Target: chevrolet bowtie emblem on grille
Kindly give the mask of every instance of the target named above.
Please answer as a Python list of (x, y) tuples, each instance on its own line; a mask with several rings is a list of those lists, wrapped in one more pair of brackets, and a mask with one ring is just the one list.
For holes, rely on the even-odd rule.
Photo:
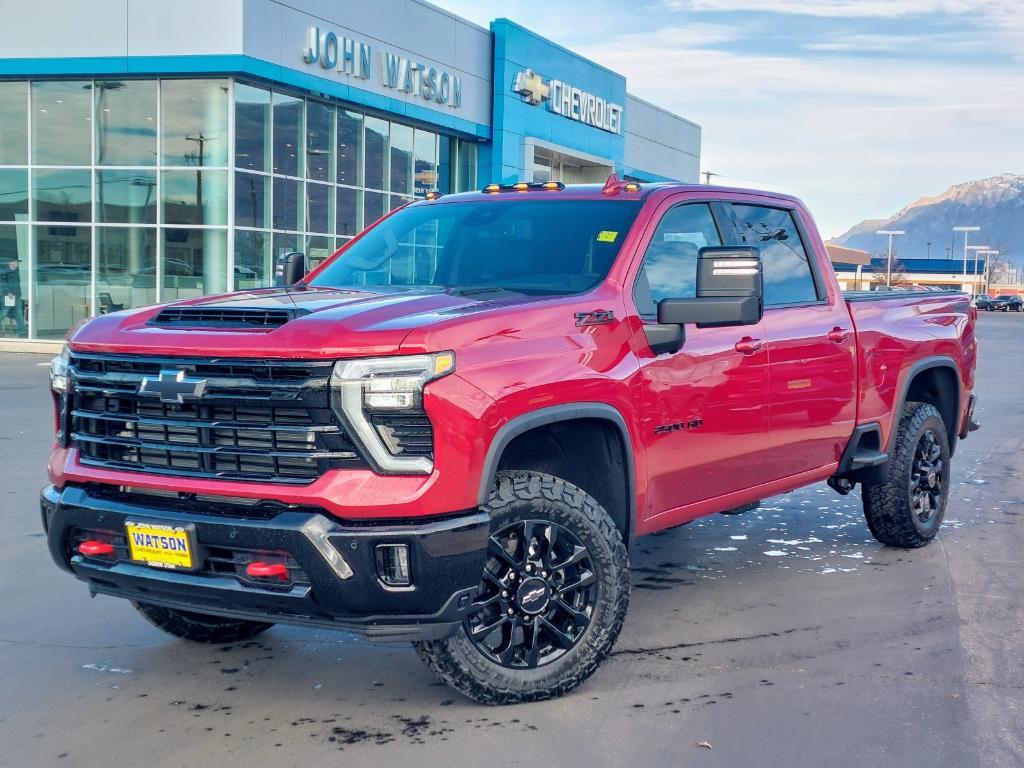
[(157, 396), (162, 402), (182, 404), (186, 398), (195, 399), (202, 397), (207, 389), (208, 381), (203, 379), (187, 377), (185, 370), (161, 370), (158, 376), (147, 376), (142, 379), (138, 390), (139, 394)]
[(530, 69), (526, 69), (525, 72), (521, 72), (516, 75), (513, 90), (524, 97), (527, 102), (534, 105), (538, 105), (549, 98), (550, 87), (544, 83), (542, 77)]

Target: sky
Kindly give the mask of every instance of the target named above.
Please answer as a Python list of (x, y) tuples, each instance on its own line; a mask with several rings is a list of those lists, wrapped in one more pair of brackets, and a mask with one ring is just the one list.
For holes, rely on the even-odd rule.
[(507, 17), (626, 76), (629, 91), (702, 125), (701, 169), (719, 174), (712, 183), (771, 189), (798, 195), (808, 203), (825, 238), (836, 236), (865, 218), (886, 218), (920, 196), (939, 194), (953, 184), (1005, 173), (1024, 173), (1024, 0), (472, 0), (434, 0), (435, 4), (486, 27), (493, 18)]

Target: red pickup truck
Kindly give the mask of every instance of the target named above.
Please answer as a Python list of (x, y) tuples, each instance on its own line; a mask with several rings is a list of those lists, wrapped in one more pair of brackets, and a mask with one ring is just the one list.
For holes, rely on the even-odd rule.
[(534, 701), (566, 692), (592, 674), (616, 642), (629, 603), (629, 553), (636, 538), (711, 514), (752, 509), (764, 498), (825, 480), (841, 494), (861, 483), (866, 521), (877, 540), (896, 547), (921, 547), (936, 536), (946, 508), (955, 443), (973, 428), (976, 311), (961, 293), (842, 294), (811, 217), (796, 198), (762, 192), (667, 183), (643, 185), (612, 178), (606, 184), (565, 188), (561, 183), (492, 185), (477, 193), (427, 197), (384, 217), (307, 275), (300, 254), (285, 267), (286, 286), (101, 315), (75, 330), (50, 368), (57, 429), (41, 511), (52, 558), (97, 593), (128, 598), (149, 621), (177, 637), (216, 643), (249, 638), (278, 622), (339, 628), (379, 639), (409, 639), (441, 679), (478, 702)]

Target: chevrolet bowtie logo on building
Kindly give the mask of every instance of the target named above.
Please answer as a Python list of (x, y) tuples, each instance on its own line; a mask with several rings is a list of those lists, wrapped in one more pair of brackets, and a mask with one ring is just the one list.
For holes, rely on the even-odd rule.
[(191, 399), (201, 398), (205, 393), (209, 382), (205, 379), (187, 377), (185, 370), (161, 370), (158, 376), (148, 376), (142, 379), (138, 390), (141, 395), (158, 396), (161, 402), (183, 404), (186, 398)]
[(515, 92), (523, 96), (526, 101), (534, 105), (538, 105), (549, 98), (550, 87), (544, 83), (542, 78), (530, 69), (528, 69), (524, 72), (520, 72), (516, 76), (513, 88)]
[(512, 88), (513, 92), (522, 96), (525, 102), (537, 106), (546, 102), (549, 111), (567, 118), (619, 135), (622, 129), (623, 106), (599, 97), (555, 79), (549, 79), (546, 83), (542, 76), (530, 69), (516, 73)]

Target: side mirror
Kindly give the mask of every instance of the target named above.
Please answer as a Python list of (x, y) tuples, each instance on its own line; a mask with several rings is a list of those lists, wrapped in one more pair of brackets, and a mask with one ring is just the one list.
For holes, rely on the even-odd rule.
[(305, 276), (306, 272), (305, 255), (300, 252), (292, 252), (277, 257), (275, 265), (275, 285), (287, 287), (295, 284)]
[(763, 313), (763, 276), (759, 250), (754, 247), (706, 247), (699, 250), (697, 266), (696, 297), (683, 299), (669, 298), (661, 300), (658, 305), (658, 323), (679, 325), (694, 323), (700, 328), (751, 325), (760, 321)]

